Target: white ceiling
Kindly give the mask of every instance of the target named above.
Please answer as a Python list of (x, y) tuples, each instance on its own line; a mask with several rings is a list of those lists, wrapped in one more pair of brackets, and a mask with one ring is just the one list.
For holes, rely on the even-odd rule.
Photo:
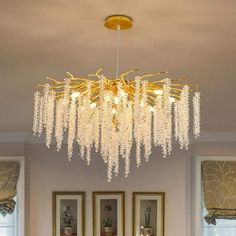
[(104, 65), (107, 74), (113, 75), (115, 71), (115, 33), (104, 28), (103, 21), (107, 15), (120, 13), (130, 15), (134, 20), (135, 25), (132, 30), (123, 32), (121, 36), (121, 71), (138, 68), (143, 72), (153, 72), (163, 70), (168, 70), (172, 78), (182, 76), (188, 77), (191, 82), (199, 84), (202, 94), (202, 126), (204, 131), (236, 131), (236, 109), (235, 105), (236, 97), (236, 0), (152, 0), (147, 1), (135, 0), (33, 0), (0, 0), (0, 37), (0, 76), (1, 81), (0, 90), (0, 132), (27, 132), (31, 130), (33, 104), (33, 94), (37, 83), (45, 83), (45, 77), (50, 76), (63, 79), (67, 70), (76, 75), (80, 74), (85, 75)]

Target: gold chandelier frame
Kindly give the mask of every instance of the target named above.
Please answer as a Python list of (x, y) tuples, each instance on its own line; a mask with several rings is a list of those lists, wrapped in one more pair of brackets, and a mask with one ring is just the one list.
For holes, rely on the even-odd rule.
[[(103, 68), (100, 68), (97, 72), (93, 74), (88, 74), (89, 78), (83, 77), (76, 77), (69, 72), (66, 73), (69, 77), (62, 81), (50, 77), (46, 77), (50, 84), (50, 89), (56, 91), (56, 99), (64, 98), (64, 90), (67, 79), (69, 79), (69, 83), (70, 91), (73, 91), (73, 93), (78, 92), (84, 97), (87, 93), (87, 83), (90, 82), (91, 84), (91, 102), (95, 103), (99, 106), (99, 81)], [(135, 69), (122, 74), (116, 79), (111, 79), (105, 76), (105, 91), (112, 92), (115, 97), (118, 91), (117, 84), (121, 84), (124, 91), (127, 95), (129, 100), (134, 100), (135, 81), (127, 78), (129, 74), (139, 71)], [(179, 99), (183, 86), (188, 85), (192, 92), (198, 91), (198, 85), (187, 83), (187, 80), (182, 78), (178, 78), (176, 79), (170, 79), (171, 83), (170, 91), (171, 97), (177, 100)], [(162, 91), (165, 80), (163, 79), (159, 79), (152, 81), (148, 81), (147, 88), (147, 97), (149, 105), (152, 106), (154, 105), (156, 96), (155, 91)], [(142, 79), (152, 78), (157, 76), (161, 76), (169, 72), (159, 72), (157, 73), (149, 74), (145, 74), (139, 77)], [(39, 84), (38, 87), (43, 87), (46, 85)], [(92, 79), (96, 77), (98, 79)]]

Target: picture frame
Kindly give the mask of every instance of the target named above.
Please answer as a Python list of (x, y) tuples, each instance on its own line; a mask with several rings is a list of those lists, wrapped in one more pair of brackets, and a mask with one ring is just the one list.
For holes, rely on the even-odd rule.
[(164, 236), (165, 214), (165, 193), (163, 192), (134, 192), (133, 195), (133, 236)]
[(53, 236), (85, 236), (85, 192), (74, 192), (62, 191), (60, 192), (52, 192), (53, 212)]
[(122, 192), (114, 191), (112, 192), (93, 192), (93, 236), (125, 236), (125, 210), (124, 212), (125, 206), (125, 192), (121, 191)]

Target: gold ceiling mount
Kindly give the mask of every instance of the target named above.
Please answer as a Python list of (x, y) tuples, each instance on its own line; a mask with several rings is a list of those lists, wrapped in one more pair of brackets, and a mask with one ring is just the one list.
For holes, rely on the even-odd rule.
[(109, 16), (105, 19), (104, 26), (109, 29), (116, 30), (120, 29), (121, 30), (125, 30), (129, 29), (133, 27), (133, 21), (131, 17), (124, 15), (113, 15)]

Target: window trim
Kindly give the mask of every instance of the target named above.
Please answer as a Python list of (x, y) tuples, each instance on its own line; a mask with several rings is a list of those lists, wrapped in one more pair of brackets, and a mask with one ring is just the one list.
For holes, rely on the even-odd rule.
[(17, 219), (17, 236), (25, 236), (25, 157), (23, 156), (0, 156), (0, 161), (15, 161), (20, 163), (20, 170), (18, 183), (17, 187), (18, 197), (17, 202), (18, 200), (17, 209), (21, 208), (16, 212), (18, 212)]
[(236, 156), (195, 156), (192, 162), (192, 236), (202, 236), (202, 227), (203, 229), (202, 220), (202, 196), (201, 177), (201, 162), (204, 161), (211, 161), (209, 160), (216, 161), (236, 161)]

